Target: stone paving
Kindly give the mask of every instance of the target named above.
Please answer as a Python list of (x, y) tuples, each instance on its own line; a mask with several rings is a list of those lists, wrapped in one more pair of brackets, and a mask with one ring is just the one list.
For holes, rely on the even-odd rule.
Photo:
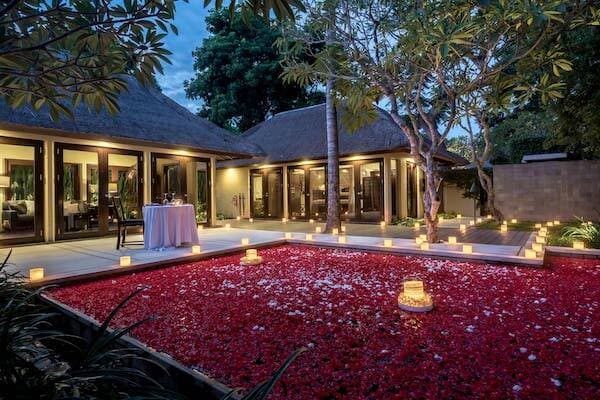
[[(279, 221), (255, 222), (251, 224), (247, 222), (233, 220), (223, 222), (231, 227), (199, 230), (202, 252), (200, 256), (192, 254), (190, 247), (171, 248), (162, 251), (144, 250), (142, 245), (129, 244), (120, 250), (115, 249), (116, 239), (112, 237), (14, 247), (10, 261), (9, 270), (18, 271), (27, 277), (30, 267), (44, 267), (45, 282), (58, 281), (76, 277), (95, 276), (117, 270), (122, 272), (123, 268), (119, 266), (120, 256), (129, 255), (132, 260), (131, 269), (193, 260), (202, 257), (217, 255), (225, 251), (242, 250), (248, 247), (277, 244), (289, 242), (352, 248), (429, 256), (459, 258), (474, 260), (505, 262), (532, 265), (542, 265), (543, 257), (528, 260), (523, 257), (524, 246), (532, 240), (529, 236), (526, 243), (515, 245), (492, 245), (484, 243), (473, 243), (473, 254), (462, 254), (462, 243), (469, 243), (458, 237), (458, 245), (440, 244), (430, 245), (430, 250), (421, 250), (412, 238), (417, 232), (410, 228), (387, 227), (383, 228), (377, 225), (364, 225), (352, 224), (347, 226), (346, 243), (340, 244), (336, 235), (313, 233), (313, 240), (306, 241), (306, 232), (314, 232), (315, 228), (314, 224), (292, 222), (284, 224)], [(282, 228), (278, 230), (245, 229), (249, 224), (254, 228), (276, 224)], [(446, 238), (451, 233), (460, 233), (457, 229), (443, 228), (442, 238)], [(383, 237), (392, 239), (393, 248), (383, 248)], [(248, 238), (251, 243), (247, 246), (242, 246), (241, 238)], [(0, 256), (4, 258), (10, 249), (0, 249)], [(141, 240), (141, 235), (130, 235), (129, 240)], [(291, 236), (285, 239), (285, 232), (290, 232)], [(363, 233), (362, 237), (355, 233)]]

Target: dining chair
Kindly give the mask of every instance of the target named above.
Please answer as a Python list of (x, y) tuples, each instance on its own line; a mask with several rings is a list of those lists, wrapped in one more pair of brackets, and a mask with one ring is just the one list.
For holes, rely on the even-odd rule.
[[(112, 199), (113, 207), (116, 213), (117, 219), (117, 242), (116, 249), (119, 250), (121, 246), (125, 244), (126, 240), (127, 228), (132, 227), (141, 227), (143, 232), (144, 227), (144, 223), (143, 219), (135, 219), (129, 218), (125, 214), (121, 198), (117, 196), (113, 196)], [(139, 242), (129, 242), (131, 243), (135, 243), (139, 244)]]

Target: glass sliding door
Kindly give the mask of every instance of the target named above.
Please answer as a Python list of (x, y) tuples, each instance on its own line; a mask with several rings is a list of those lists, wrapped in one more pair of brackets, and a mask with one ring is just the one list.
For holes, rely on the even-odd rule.
[(23, 243), (42, 241), (44, 237), (43, 230), (43, 142), (19, 139), (0, 137), (0, 201), (1, 207), (0, 230), (0, 246)]
[(171, 198), (180, 199), (185, 203), (194, 205), (197, 224), (210, 224), (210, 217), (210, 160), (204, 158), (181, 156), (166, 154), (152, 153), (152, 197), (154, 202), (162, 203), (165, 198), (169, 199)]
[(356, 218), (355, 197), (355, 187), (354, 183), (355, 179), (354, 174), (354, 166), (350, 165), (341, 165), (339, 169), (340, 203), (340, 210), (341, 218), (347, 220)]
[(309, 181), (308, 185), (309, 189), (309, 217), (319, 220), (326, 217), (327, 207), (326, 170), (326, 166), (309, 167)]
[(417, 168), (415, 164), (411, 162), (407, 162), (406, 165), (407, 199), (407, 209), (408, 217), (417, 218), (417, 203), (418, 199), (417, 192)]
[(298, 167), (288, 167), (288, 180), (289, 184), (288, 201), (289, 215), (291, 219), (304, 219), (306, 216), (306, 173), (304, 168)]
[(282, 168), (274, 168), (270, 169), (250, 170), (251, 212), (252, 216), (258, 218), (281, 218), (283, 211), (283, 175)]
[(133, 219), (137, 218), (141, 218), (141, 210), (143, 203), (143, 193), (140, 189), (141, 161), (141, 156), (124, 153), (116, 153), (112, 151), (108, 153), (108, 193), (110, 200), (108, 204), (109, 218), (109, 230), (117, 229), (117, 215), (112, 203), (112, 197), (119, 197), (122, 205), (125, 217)]
[(381, 220), (383, 207), (382, 162), (368, 162), (361, 164), (359, 173), (360, 179), (360, 216), (361, 220), (370, 221), (377, 221)]
[(142, 178), (140, 172), (143, 167), (142, 153), (136, 151), (57, 143), (55, 153), (56, 234), (58, 239), (80, 238), (105, 235), (117, 228), (117, 215), (112, 203), (112, 197), (120, 197), (127, 218), (140, 217), (143, 198)]

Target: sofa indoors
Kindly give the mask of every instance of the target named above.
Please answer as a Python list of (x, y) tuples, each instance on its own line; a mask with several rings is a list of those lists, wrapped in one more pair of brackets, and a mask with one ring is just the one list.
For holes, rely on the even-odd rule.
[(2, 202), (2, 230), (12, 232), (27, 230), (31, 230), (34, 228), (35, 214), (35, 202), (32, 200), (7, 200)]

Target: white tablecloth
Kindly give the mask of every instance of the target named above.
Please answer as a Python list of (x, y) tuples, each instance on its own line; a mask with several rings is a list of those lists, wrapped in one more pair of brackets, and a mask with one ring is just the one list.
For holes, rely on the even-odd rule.
[(199, 239), (195, 215), (194, 206), (190, 204), (176, 206), (171, 205), (161, 206), (146, 206), (143, 208), (144, 228), (144, 243), (145, 249), (157, 249), (181, 246), (184, 243), (199, 244)]

